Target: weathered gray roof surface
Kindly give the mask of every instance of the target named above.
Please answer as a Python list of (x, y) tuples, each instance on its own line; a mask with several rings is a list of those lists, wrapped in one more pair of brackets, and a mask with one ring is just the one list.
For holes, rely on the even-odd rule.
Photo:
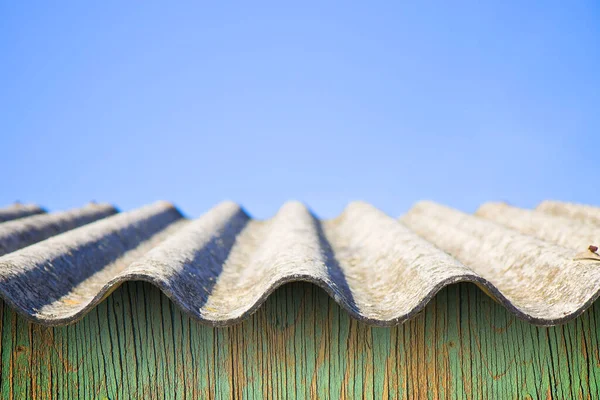
[(299, 280), (310, 281), (322, 287), (355, 318), (379, 325), (390, 325), (402, 322), (418, 313), (442, 287), (460, 281), (474, 282), (518, 316), (535, 324), (552, 325), (574, 318), (590, 306), (600, 293), (600, 258), (592, 245), (600, 244), (600, 207), (546, 201), (534, 210), (524, 210), (501, 203), (485, 203), (473, 216), (432, 202), (420, 202), (398, 221), (366, 203), (353, 202), (335, 219), (319, 220), (300, 202), (287, 202), (272, 219), (255, 221), (235, 203), (222, 202), (198, 219), (188, 220), (170, 203), (158, 202), (133, 211), (118, 213), (111, 205), (93, 204), (68, 212), (46, 213), (37, 206), (16, 205), (0, 210), (0, 229), (0, 295), (19, 312), (37, 322), (54, 325), (72, 322), (82, 316), (124, 280), (145, 280), (157, 285), (181, 308), (205, 323), (223, 325), (235, 323), (255, 311), (270, 293), (283, 283)]
[(45, 213), (45, 210), (36, 205), (30, 204), (24, 204), (16, 203), (8, 207), (0, 209), (0, 223), (32, 215), (40, 214)]

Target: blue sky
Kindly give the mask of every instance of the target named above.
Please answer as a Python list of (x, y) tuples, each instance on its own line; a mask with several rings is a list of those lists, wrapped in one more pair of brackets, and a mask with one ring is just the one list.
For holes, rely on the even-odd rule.
[(16, 201), (37, 202), (52, 210), (75, 208), (91, 200), (108, 201), (126, 211), (161, 198), (172, 201), (191, 217), (198, 216), (225, 198), (240, 202), (254, 217), (271, 217), (287, 199), (305, 201), (320, 217), (335, 217), (350, 200), (366, 200), (394, 217), (404, 213), (416, 200), (431, 199), (470, 212), (486, 200), (503, 200), (527, 208), (546, 198), (600, 204), (600, 145), (600, 2), (575, 2), (392, 2), (375, 4), (370, 2), (289, 5), (258, 2), (210, 4), (188, 3), (64, 2), (4, 2), (0, 4), (0, 149), (0, 206)]

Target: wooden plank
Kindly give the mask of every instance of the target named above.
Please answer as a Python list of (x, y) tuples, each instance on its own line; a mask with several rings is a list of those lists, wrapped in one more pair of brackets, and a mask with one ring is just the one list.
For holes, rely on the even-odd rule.
[(309, 284), (298, 283), (285, 286), (274, 293), (257, 313), (241, 324), (228, 328), (210, 328), (199, 324), (182, 313), (156, 288), (147, 283), (131, 282), (125, 284), (81, 321), (68, 327), (48, 328), (27, 322), (4, 304), (0, 305), (0, 387), (3, 398), (163, 399), (226, 398), (383, 398), (387, 399), (436, 398), (596, 398), (600, 392), (600, 308), (597, 304), (577, 319), (559, 327), (539, 328), (518, 320), (472, 284), (460, 284), (442, 290), (419, 316), (406, 324), (392, 328), (374, 328), (351, 319), (321, 289)]

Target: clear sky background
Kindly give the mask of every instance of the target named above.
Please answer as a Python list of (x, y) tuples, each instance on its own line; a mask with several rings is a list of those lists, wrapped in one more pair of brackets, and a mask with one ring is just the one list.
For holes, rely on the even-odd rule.
[(302, 200), (323, 218), (338, 215), (350, 200), (366, 200), (394, 217), (404, 213), (416, 200), (431, 199), (470, 212), (487, 200), (504, 200), (522, 207), (532, 207), (547, 198), (600, 205), (600, 3), (596, 1), (556, 2), (387, 2), (300, 3), (296, 5), (256, 2), (211, 4), (199, 2), (141, 3), (127, 2), (0, 2), (0, 206), (16, 201), (37, 202), (52, 210), (78, 207), (91, 200), (111, 202), (125, 211), (159, 199), (171, 200), (190, 217), (198, 216), (225, 198), (240, 202), (254, 217), (271, 217), (287, 199)]

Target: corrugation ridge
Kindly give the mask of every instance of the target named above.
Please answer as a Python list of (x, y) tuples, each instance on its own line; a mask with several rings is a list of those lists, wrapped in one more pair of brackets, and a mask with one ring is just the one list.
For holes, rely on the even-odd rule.
[[(564, 322), (579, 315), (598, 297), (597, 283), (599, 263), (567, 261), (570, 251), (522, 234), (489, 221), (430, 203), (422, 203), (414, 207), (400, 224), (366, 203), (353, 203), (335, 220), (319, 221), (302, 203), (286, 203), (274, 218), (264, 221), (253, 220), (235, 203), (223, 203), (196, 221), (187, 222), (174, 207), (163, 203), (106, 218), (46, 240), (0, 258), (0, 294), (20, 313), (37, 322), (54, 325), (72, 322), (85, 314), (123, 281), (144, 280), (157, 286), (180, 307), (201, 322), (217, 326), (235, 323), (247, 317), (258, 308), (275, 289), (288, 282), (309, 281), (322, 288), (354, 318), (376, 325), (387, 326), (402, 322), (418, 313), (440, 289), (455, 282), (472, 282), (478, 284), (518, 317), (539, 325), (551, 325)], [(552, 298), (536, 298), (539, 289), (520, 291), (506, 281), (506, 265), (484, 265), (488, 262), (508, 259), (481, 256), (493, 246), (506, 250), (517, 239), (523, 240), (528, 251), (542, 250), (536, 256), (545, 262), (534, 265), (533, 272), (544, 273), (538, 267), (547, 265), (548, 260), (558, 261), (557, 266), (584, 272), (586, 296), (578, 298), (563, 290), (557, 300), (575, 300), (577, 307), (558, 306), (560, 312), (543, 312), (557, 307)], [(420, 285), (427, 279), (427, 287), (406, 300), (410, 307), (407, 311), (378, 315), (368, 308), (369, 297), (356, 296), (363, 289), (372, 291), (376, 285), (372, 278), (378, 268), (388, 269), (391, 280), (396, 268), (414, 268), (418, 275), (401, 284)], [(229, 316), (215, 318), (209, 309), (219, 281), (229, 269), (231, 281), (240, 282), (253, 275), (257, 268), (263, 268), (264, 274), (274, 274), (244, 306)], [(72, 282), (69, 292), (51, 291), (44, 303), (38, 304), (32, 295), (37, 296), (40, 286), (56, 286), (60, 280)], [(482, 258), (464, 265), (448, 256), (441, 249), (455, 255), (457, 243)], [(91, 250), (91, 245), (100, 257), (112, 251), (113, 255), (94, 266), (81, 254)], [(216, 285), (207, 289), (204, 298), (197, 286), (192, 291), (181, 286), (200, 278), (200, 285)], [(86, 262), (82, 267), (92, 274), (74, 277), (59, 271), (78, 272), (82, 258)], [(371, 274), (353, 277), (353, 268), (371, 269)], [(520, 293), (530, 297), (536, 304), (524, 307)], [(380, 281), (382, 293), (393, 294), (395, 289)], [(146, 269), (150, 260), (162, 262), (153, 272)], [(223, 295), (236, 296), (236, 291), (225, 285)], [(340, 290), (340, 278), (348, 279), (346, 284), (351, 290)], [(451, 244), (446, 243), (436, 230), (446, 233)], [(191, 264), (207, 273), (194, 275)], [(332, 274), (331, 263), (336, 264), (341, 275)], [(491, 235), (492, 244), (482, 236), (483, 232)], [(549, 285), (560, 285), (565, 280), (557, 279)], [(217, 283), (202, 280), (211, 275)], [(27, 298), (15, 301), (17, 293)], [(441, 268), (429, 265), (440, 261)], [(523, 289), (523, 282), (512, 282)], [(132, 234), (139, 240), (128, 241)], [(471, 238), (471, 243), (463, 242), (464, 238)], [(509, 268), (524, 268), (516, 264)], [(552, 253), (550, 259), (544, 250)]]
[(509, 228), (517, 230), (522, 233), (533, 236), (543, 240), (552, 242), (571, 249), (581, 251), (585, 251), (591, 245), (600, 244), (600, 227), (591, 223), (579, 220), (570, 219), (566, 217), (549, 214), (541, 211), (520, 209), (509, 205), (505, 203), (490, 202), (483, 205), (476, 211), (476, 215), (498, 223)]
[(474, 275), (471, 270), (417, 235), (398, 221), (364, 202), (354, 202), (349, 205), (341, 216), (333, 220), (324, 222), (325, 232), (332, 246), (336, 257), (352, 291), (358, 308), (363, 315), (371, 319), (394, 320), (400, 315), (406, 314), (419, 303), (420, 299), (433, 289), (437, 283), (459, 276)]
[(600, 225), (600, 207), (574, 203), (546, 200), (539, 204), (536, 208), (539, 211), (553, 215), (566, 217), (598, 225)]
[(189, 311), (196, 310), (198, 313), (208, 300), (218, 279), (222, 276), (224, 265), (227, 261), (234, 246), (239, 240), (238, 236), (247, 226), (250, 221), (248, 214), (238, 205), (232, 202), (223, 202), (199, 218), (191, 222), (126, 269), (122, 275), (127, 277), (142, 276), (152, 276), (155, 283), (160, 282), (159, 286), (169, 293), (170, 297), (176, 301)]
[(0, 223), (1, 223), (32, 215), (44, 213), (47, 211), (35, 204), (24, 204), (16, 203), (4, 208), (0, 208)]
[(117, 213), (117, 211), (112, 205), (106, 204), (96, 204), (92, 203), (80, 208), (68, 211), (34, 215), (21, 218), (0, 224), (0, 256), (1, 256), (67, 231)]

